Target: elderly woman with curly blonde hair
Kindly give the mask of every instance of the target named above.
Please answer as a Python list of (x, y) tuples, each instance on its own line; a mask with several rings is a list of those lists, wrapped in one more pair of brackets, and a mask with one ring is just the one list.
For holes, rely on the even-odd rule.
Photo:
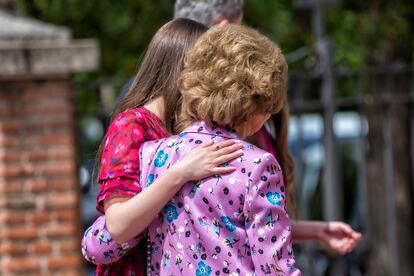
[[(223, 165), (235, 167), (236, 171), (220, 176), (214, 176), (185, 184), (148, 228), (149, 248), (148, 275), (218, 275), (224, 274), (239, 275), (300, 275), (300, 271), (296, 268), (291, 243), (291, 226), (286, 209), (284, 180), (282, 170), (274, 156), (244, 141), (240, 141), (243, 145), (244, 156)], [(198, 145), (212, 141), (223, 141), (229, 139), (242, 139), (255, 133), (271, 115), (280, 111), (286, 100), (287, 65), (279, 48), (267, 38), (252, 29), (237, 25), (227, 25), (212, 28), (199, 38), (193, 49), (189, 51), (179, 81), (183, 100), (178, 135), (144, 144), (140, 153), (140, 161), (142, 165), (141, 184), (143, 189), (151, 185), (152, 181), (181, 159), (190, 150)]]

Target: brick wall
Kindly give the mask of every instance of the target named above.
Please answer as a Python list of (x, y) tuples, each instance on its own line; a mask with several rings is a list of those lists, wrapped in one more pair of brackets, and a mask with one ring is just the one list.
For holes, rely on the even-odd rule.
[(45, 79), (33, 78), (0, 80), (0, 275), (83, 275), (80, 249), (81, 223), (79, 205), (80, 194), (77, 176), (75, 127), (74, 116), (74, 93), (69, 76), (49, 76)]

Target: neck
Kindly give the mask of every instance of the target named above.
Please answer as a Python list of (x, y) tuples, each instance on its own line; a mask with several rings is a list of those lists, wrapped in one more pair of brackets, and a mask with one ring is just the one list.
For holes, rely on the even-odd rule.
[(165, 125), (165, 119), (164, 100), (164, 98), (160, 96), (152, 100), (143, 106), (147, 109), (156, 115), (162, 120)]
[(243, 139), (247, 138), (247, 136), (248, 136), (244, 127), (242, 126), (244, 125), (240, 125), (240, 126), (235, 127), (235, 130), (238, 135)]

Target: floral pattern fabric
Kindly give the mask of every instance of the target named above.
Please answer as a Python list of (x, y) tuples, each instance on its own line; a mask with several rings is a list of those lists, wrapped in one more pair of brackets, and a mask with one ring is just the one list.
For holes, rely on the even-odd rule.
[[(300, 271), (296, 268), (291, 243), (291, 225), (286, 211), (285, 192), (281, 168), (272, 155), (249, 144), (241, 141), (244, 145), (244, 156), (227, 164), (237, 168), (236, 172), (226, 175), (209, 177), (200, 181), (189, 182), (172, 198), (149, 227), (148, 232), (150, 244), (148, 275), (254, 275), (300, 275)], [(191, 126), (178, 136), (145, 143), (140, 151), (141, 175), (141, 186), (144, 190), (148, 185), (147, 181), (154, 181), (157, 175), (161, 175), (191, 149), (209, 140), (220, 141), (230, 138), (238, 139), (235, 133), (219, 128), (210, 127), (204, 123), (200, 122)]]

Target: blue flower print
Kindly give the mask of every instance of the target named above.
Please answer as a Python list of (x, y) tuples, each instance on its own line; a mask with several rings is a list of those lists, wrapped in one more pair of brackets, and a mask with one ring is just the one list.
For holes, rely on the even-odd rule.
[(231, 232), (235, 231), (236, 229), (235, 225), (232, 222), (228, 216), (221, 216), (220, 220), (224, 223), (226, 228)]
[(101, 245), (102, 244), (109, 244), (110, 241), (112, 241), (112, 239), (109, 233), (105, 231), (100, 231), (98, 234), (98, 239)]
[(211, 272), (211, 267), (207, 265), (202, 261), (201, 260), (198, 264), (198, 267), (196, 271), (196, 276), (210, 276)]
[(163, 211), (167, 218), (167, 221), (170, 223), (174, 220), (178, 218), (178, 213), (176, 207), (172, 204), (168, 204), (164, 207), (164, 211)]
[(187, 132), (183, 132), (177, 135), (180, 137), (183, 137), (187, 135)]
[(166, 162), (168, 159), (168, 154), (166, 153), (162, 150), (157, 153), (156, 158), (154, 162), (155, 167), (159, 167), (157, 168), (164, 166)]
[(266, 195), (267, 199), (272, 205), (276, 205), (280, 206), (281, 204), (281, 198), (280, 194), (276, 192), (272, 193), (273, 192), (268, 192)]
[(147, 178), (147, 182), (146, 187), (148, 187), (153, 183), (155, 178), (154, 174), (149, 174)]

